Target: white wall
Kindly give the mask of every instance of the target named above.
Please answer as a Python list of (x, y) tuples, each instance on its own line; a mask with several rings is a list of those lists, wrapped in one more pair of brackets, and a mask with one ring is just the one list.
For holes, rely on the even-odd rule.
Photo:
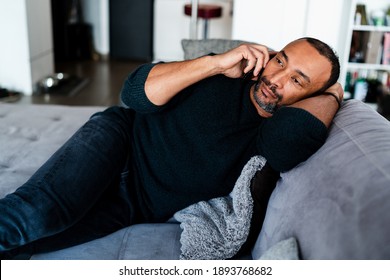
[(328, 0), (323, 2), (316, 0), (308, 0), (308, 14), (304, 36), (308, 36), (315, 37), (326, 42), (333, 47), (340, 56), (341, 57), (344, 51), (350, 11), (351, 0)]
[(24, 0), (0, 0), (0, 69), (0, 86), (7, 88), (7, 89), (21, 92), (27, 95), (31, 95), (37, 81), (46, 76), (53, 73), (54, 67), (51, 20), (50, 13), (50, 0), (36, 0), (32, 1)]
[(267, 45), (275, 49), (281, 49), (289, 42), (300, 37), (309, 36), (315, 37), (326, 42), (334, 48), (337, 52), (342, 53), (344, 50), (344, 42), (348, 20), (349, 12), (349, 4), (350, 0), (329, 0), (325, 1), (315, 0), (251, 0), (235, 0), (234, 8), (233, 27), (233, 38), (259, 42)]
[(95, 50), (99, 53), (103, 55), (109, 55), (109, 0), (82, 0), (82, 5), (84, 16), (85, 21), (93, 26), (93, 34), (94, 44)]
[(233, 31), (232, 38), (237, 39), (258, 42), (266, 45), (274, 49), (280, 49), (288, 42), (299, 37), (304, 33), (307, 14), (307, 4), (308, 0), (271, 0), (235, 0), (234, 4), (233, 21)]
[(0, 47), (0, 86), (13, 90), (24, 92), (28, 92), (31, 91), (31, 73), (29, 61), (29, 55), (28, 36), (25, 0), (15, 0), (11, 1), (5, 0), (0, 0), (0, 36), (1, 40)]

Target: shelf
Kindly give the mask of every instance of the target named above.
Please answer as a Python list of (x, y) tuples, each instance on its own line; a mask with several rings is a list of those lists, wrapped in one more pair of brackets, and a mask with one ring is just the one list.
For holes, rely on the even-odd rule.
[(351, 62), (347, 64), (347, 68), (350, 69), (362, 69), (371, 70), (386, 71), (390, 71), (390, 65), (376, 64), (357, 63), (351, 63)]
[(352, 27), (353, 31), (366, 31), (383, 32), (390, 32), (390, 26), (384, 26), (366, 25), (355, 25)]
[[(383, 35), (390, 32), (390, 26), (364, 25), (355, 24), (356, 7), (359, 4), (365, 5), (367, 18), (372, 14), (372, 11), (379, 10), (387, 11), (389, 0), (351, 0), (347, 2), (349, 6), (349, 22), (347, 28), (348, 32), (345, 39), (345, 49), (343, 55), (342, 69), (340, 77), (340, 80), (346, 84), (345, 88), (344, 99), (347, 100), (357, 96), (359, 100), (364, 96), (363, 101), (367, 96), (368, 90), (368, 85), (361, 88), (356, 86), (356, 82), (358, 78), (367, 79), (374, 79), (380, 82), (387, 90), (388, 86), (390, 73), (390, 65), (381, 64), (374, 62), (379, 62), (379, 56), (383, 56)], [(351, 57), (351, 47), (353, 57), (358, 57), (372, 63), (358, 63), (348, 61)], [(374, 110), (378, 110), (378, 104), (364, 102)], [(377, 93), (370, 92), (369, 100), (373, 99), (371, 95)], [(358, 92), (350, 92), (347, 90), (358, 90)], [(355, 56), (357, 52), (361, 53), (357, 56)]]

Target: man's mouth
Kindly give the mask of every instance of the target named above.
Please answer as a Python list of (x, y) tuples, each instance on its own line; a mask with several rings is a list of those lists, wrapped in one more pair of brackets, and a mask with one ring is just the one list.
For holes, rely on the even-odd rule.
[(253, 94), (255, 101), (258, 105), (259, 106), (267, 112), (273, 114), (277, 108), (277, 106), (279, 102), (282, 98), (282, 96), (277, 92), (275, 87), (274, 86), (273, 88), (271, 83), (267, 81), (267, 79), (263, 77), (260, 77), (255, 85), (255, 86)]
[(262, 80), (259, 89), (260, 91), (266, 98), (275, 100), (279, 101), (281, 99), (281, 95), (277, 93), (276, 89), (271, 87), (273, 86), (272, 85), (270, 86), (267, 85), (267, 82)]
[(269, 99), (278, 99), (278, 97), (270, 90), (265, 87), (267, 86), (262, 86), (260, 87), (260, 91), (263, 95), (263, 96)]

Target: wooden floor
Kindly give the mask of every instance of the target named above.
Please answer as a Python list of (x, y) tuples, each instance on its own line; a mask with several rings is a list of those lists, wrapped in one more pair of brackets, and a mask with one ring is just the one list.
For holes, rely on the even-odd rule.
[(63, 63), (57, 63), (54, 71), (67, 73), (85, 79), (84, 86), (73, 95), (61, 94), (43, 94), (28, 96), (23, 96), (17, 103), (47, 104), (76, 105), (91, 106), (104, 106), (119, 105), (119, 94), (126, 77), (135, 69), (145, 62), (122, 61), (110, 60), (92, 61), (67, 62)]

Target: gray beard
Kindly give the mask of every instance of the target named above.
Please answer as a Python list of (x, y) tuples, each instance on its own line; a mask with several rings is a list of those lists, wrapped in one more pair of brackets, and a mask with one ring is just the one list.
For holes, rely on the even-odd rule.
[(259, 88), (260, 81), (258, 81), (255, 85), (253, 93), (253, 96), (255, 101), (262, 109), (271, 114), (273, 114), (277, 109), (277, 105), (276, 101), (275, 103), (264, 104), (266, 103), (262, 102), (256, 93), (258, 92)]

